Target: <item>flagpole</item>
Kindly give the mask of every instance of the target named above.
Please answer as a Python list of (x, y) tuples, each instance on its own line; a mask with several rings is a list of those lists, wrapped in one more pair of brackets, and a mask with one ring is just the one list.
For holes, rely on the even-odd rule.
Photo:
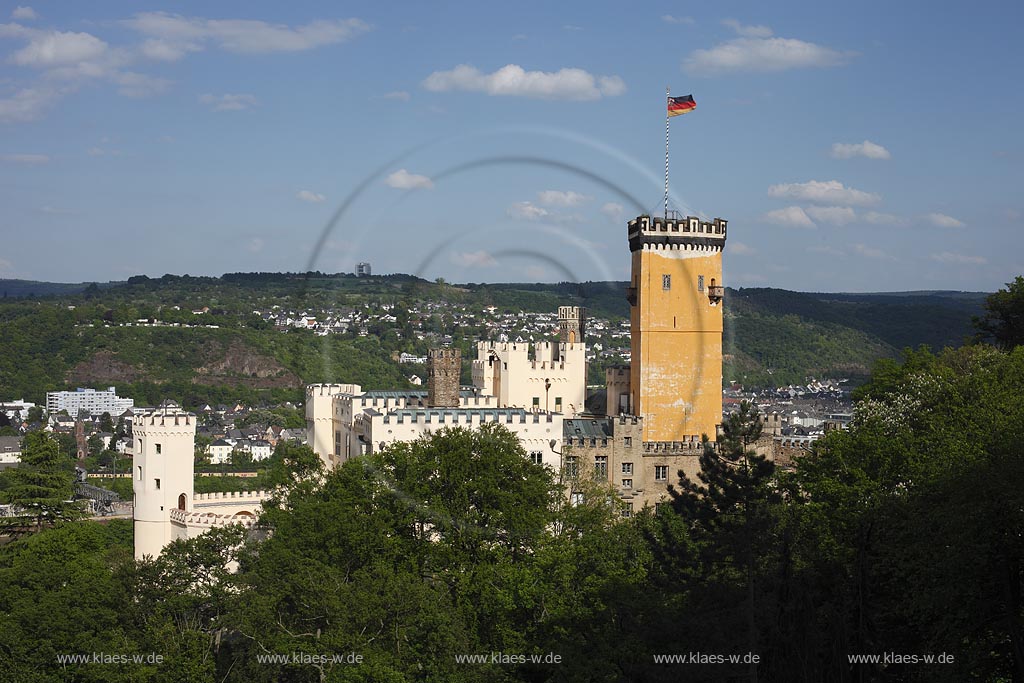
[(670, 88), (666, 86), (666, 105), (665, 109), (666, 113), (665, 144), (665, 178), (664, 201), (664, 217), (667, 223), (668, 215), (669, 187), (669, 124), (668, 101), (670, 98)]

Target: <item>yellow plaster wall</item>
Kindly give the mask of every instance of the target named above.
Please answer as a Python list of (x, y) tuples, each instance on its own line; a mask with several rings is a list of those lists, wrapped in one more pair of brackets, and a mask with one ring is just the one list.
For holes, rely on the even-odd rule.
[[(632, 286), (636, 288), (637, 300), (632, 310), (631, 383), (634, 413), (643, 417), (644, 441), (681, 441), (692, 435), (706, 434), (714, 441), (717, 425), (721, 422), (722, 342), (722, 301), (713, 306), (706, 291), (714, 278), (716, 286), (722, 284), (721, 251), (667, 252), (671, 254), (685, 254), (688, 258), (673, 258), (657, 251), (644, 249), (632, 252)], [(671, 289), (663, 289), (663, 275), (671, 275)], [(704, 275), (704, 292), (697, 290), (698, 275)]]

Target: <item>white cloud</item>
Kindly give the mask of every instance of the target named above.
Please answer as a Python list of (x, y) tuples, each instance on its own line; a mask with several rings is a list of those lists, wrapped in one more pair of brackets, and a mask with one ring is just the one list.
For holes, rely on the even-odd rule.
[(190, 52), (200, 51), (202, 47), (194, 43), (182, 42), (172, 42), (165, 40), (156, 38), (152, 38), (143, 42), (139, 48), (140, 52), (146, 57), (154, 60), (172, 62), (180, 59)]
[(861, 216), (862, 220), (868, 224), (898, 227), (903, 227), (908, 226), (910, 221), (906, 218), (891, 214), (872, 211), (868, 211)]
[(959, 220), (950, 216), (940, 213), (929, 213), (925, 218), (933, 225), (942, 228), (959, 228), (966, 227), (966, 224)]
[(320, 203), (326, 200), (324, 195), (308, 190), (299, 190), (296, 196), (301, 201), (313, 203)]
[(947, 264), (972, 265), (985, 265), (988, 261), (985, 257), (949, 252), (931, 253), (930, 258), (937, 262)]
[(482, 250), (474, 252), (457, 252), (452, 255), (452, 261), (458, 265), (465, 267), (494, 267), (498, 265), (497, 261), (486, 251)]
[(692, 75), (709, 76), (735, 72), (774, 72), (797, 68), (820, 68), (844, 65), (852, 55), (802, 40), (773, 37), (740, 37), (707, 49), (700, 49), (691, 53), (683, 62), (683, 70)]
[(424, 175), (413, 174), (402, 168), (388, 176), (385, 182), (388, 186), (398, 189), (429, 189), (433, 187), (433, 183), (430, 178)]
[(600, 209), (601, 213), (609, 217), (613, 221), (621, 221), (625, 212), (625, 207), (621, 204), (614, 202), (606, 202)]
[(576, 32), (585, 30), (581, 26), (569, 24), (565, 24), (567, 25), (563, 25), (563, 29), (569, 31)]
[(816, 253), (833, 256), (842, 257), (846, 255), (845, 252), (837, 248), (825, 245), (816, 245), (807, 247), (807, 252)]
[(145, 12), (123, 22), (128, 27), (144, 35), (161, 40), (168, 46), (175, 45), (180, 50), (199, 49), (205, 43), (211, 43), (226, 51), (247, 54), (302, 51), (344, 42), (368, 31), (370, 27), (359, 19), (316, 20), (304, 25), (294, 27), (254, 20), (236, 19), (219, 20), (184, 16), (162, 12)]
[(546, 209), (537, 206), (528, 201), (522, 201), (514, 204), (508, 208), (507, 212), (511, 217), (527, 220), (538, 220), (549, 215), (549, 213)]
[(816, 221), (842, 226), (853, 222), (857, 217), (855, 212), (852, 208), (835, 206), (821, 207), (810, 206), (804, 210), (810, 217)]
[(13, 19), (30, 21), (38, 18), (37, 13), (29, 6), (18, 6), (11, 12), (11, 16)]
[(13, 264), (9, 261), (5, 259), (0, 258), (0, 273), (11, 275), (14, 271)]
[(26, 154), (11, 154), (3, 155), (2, 159), (8, 162), (26, 164), (43, 164), (50, 161), (50, 157), (43, 154)]
[(88, 33), (62, 32), (57, 31), (43, 32), (33, 32), (28, 45), (13, 54), (11, 60), (17, 65), (44, 68), (75, 64), (95, 60), (103, 56), (109, 48), (106, 42)]
[(831, 151), (831, 157), (839, 159), (846, 159), (859, 156), (871, 159), (887, 159), (891, 158), (890, 152), (882, 146), (867, 140), (860, 143), (833, 143)]
[(423, 82), (423, 87), (434, 92), (462, 91), (479, 92), (494, 96), (518, 96), (541, 99), (570, 100), (595, 100), (605, 96), (618, 96), (626, 91), (625, 83), (617, 76), (595, 76), (580, 68), (564, 68), (556, 72), (526, 71), (516, 64), (509, 64), (490, 74), (483, 73), (473, 66), (460, 65), (449, 71), (437, 71), (429, 75)]
[(855, 244), (853, 247), (854, 252), (867, 258), (883, 260), (897, 260), (895, 257), (879, 249), (862, 244)]
[(263, 250), (265, 244), (263, 238), (255, 237), (250, 240), (248, 244), (248, 250), (253, 253), (257, 253)]
[(50, 87), (32, 87), (19, 90), (10, 97), (0, 98), (0, 121), (5, 123), (30, 121), (37, 118), (61, 97), (63, 91)]
[(730, 252), (736, 255), (751, 255), (757, 252), (756, 250), (745, 243), (732, 241), (727, 245)]
[(766, 284), (770, 281), (765, 276), (755, 273), (741, 273), (732, 277), (732, 279), (736, 284), (747, 285), (761, 285)]
[(118, 84), (118, 93), (125, 97), (140, 98), (156, 95), (165, 92), (170, 85), (169, 80), (135, 72), (120, 72), (113, 76), (114, 82)]
[(879, 195), (845, 187), (841, 182), (835, 180), (827, 181), (817, 181), (813, 180), (805, 183), (781, 184), (770, 186), (768, 193), (769, 197), (793, 199), (821, 204), (844, 205), (861, 205), (877, 203), (880, 199)]
[(692, 25), (695, 23), (692, 17), (686, 16), (678, 16), (667, 14), (661, 16), (662, 21), (666, 23), (673, 24)]
[(801, 207), (795, 206), (791, 206), (780, 209), (767, 212), (762, 217), (764, 221), (778, 225), (791, 227), (810, 228), (816, 228), (815, 224)]
[(545, 190), (538, 193), (539, 202), (543, 205), (565, 207), (577, 206), (593, 198), (589, 196), (572, 191)]
[(411, 97), (410, 93), (406, 91), (392, 91), (382, 96), (383, 99), (388, 99), (404, 101), (409, 101)]
[(761, 25), (744, 25), (734, 19), (724, 19), (722, 24), (731, 28), (740, 36), (748, 38), (767, 38), (772, 36), (773, 32), (770, 27)]
[(256, 97), (250, 94), (231, 94), (227, 93), (222, 95), (204, 94), (199, 97), (199, 102), (212, 107), (213, 111), (228, 111), (243, 110), (256, 105), (258, 101)]

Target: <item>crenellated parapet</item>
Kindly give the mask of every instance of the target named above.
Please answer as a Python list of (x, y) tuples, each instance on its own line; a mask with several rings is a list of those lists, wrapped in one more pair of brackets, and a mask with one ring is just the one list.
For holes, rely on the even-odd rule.
[(648, 441), (643, 443), (643, 451), (645, 455), (656, 454), (668, 454), (699, 455), (703, 449), (703, 442), (700, 436), (691, 436), (688, 440), (680, 441)]
[(644, 215), (629, 221), (628, 228), (629, 247), (631, 252), (643, 250), (648, 251), (681, 252), (706, 252), (710, 253), (722, 251), (726, 240), (728, 222), (724, 219), (716, 218), (712, 221), (705, 221), (693, 216), (674, 218), (653, 217)]
[(450, 411), (436, 410), (400, 410), (381, 416), (383, 424), (418, 424), (444, 426), (445, 425), (475, 427), (488, 423), (518, 424), (523, 425), (530, 424), (553, 423), (555, 415), (551, 413), (529, 412), (524, 409), (492, 409), (479, 411), (467, 410)]
[(256, 502), (260, 503), (268, 499), (273, 495), (271, 491), (263, 490), (256, 491), (245, 491), (202, 493), (194, 494), (194, 503), (196, 507), (200, 507), (205, 503), (209, 504), (230, 503), (241, 503)]

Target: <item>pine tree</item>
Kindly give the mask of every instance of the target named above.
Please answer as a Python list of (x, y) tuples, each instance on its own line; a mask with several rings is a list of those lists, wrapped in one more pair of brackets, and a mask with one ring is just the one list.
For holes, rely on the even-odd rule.
[[(679, 487), (670, 487), (673, 508), (688, 524), (691, 536), (699, 549), (700, 572), (705, 583), (743, 589), (748, 651), (758, 653), (761, 638), (757, 624), (758, 579), (763, 559), (771, 552), (771, 540), (775, 526), (773, 506), (782, 501), (774, 485), (774, 463), (754, 452), (751, 447), (761, 435), (762, 423), (756, 409), (744, 401), (739, 410), (724, 421), (718, 444), (712, 444), (705, 438), (698, 481), (692, 481), (681, 469)], [(757, 679), (757, 664), (751, 664), (750, 680)]]
[(80, 505), (72, 501), (74, 477), (69, 456), (62, 453), (57, 442), (44, 431), (29, 432), (24, 438), (21, 467), (5, 472), (6, 487), (0, 494), (4, 502), (24, 511), (24, 516), (34, 519), (37, 530), (41, 530), (44, 522), (79, 519), (83, 514)]

